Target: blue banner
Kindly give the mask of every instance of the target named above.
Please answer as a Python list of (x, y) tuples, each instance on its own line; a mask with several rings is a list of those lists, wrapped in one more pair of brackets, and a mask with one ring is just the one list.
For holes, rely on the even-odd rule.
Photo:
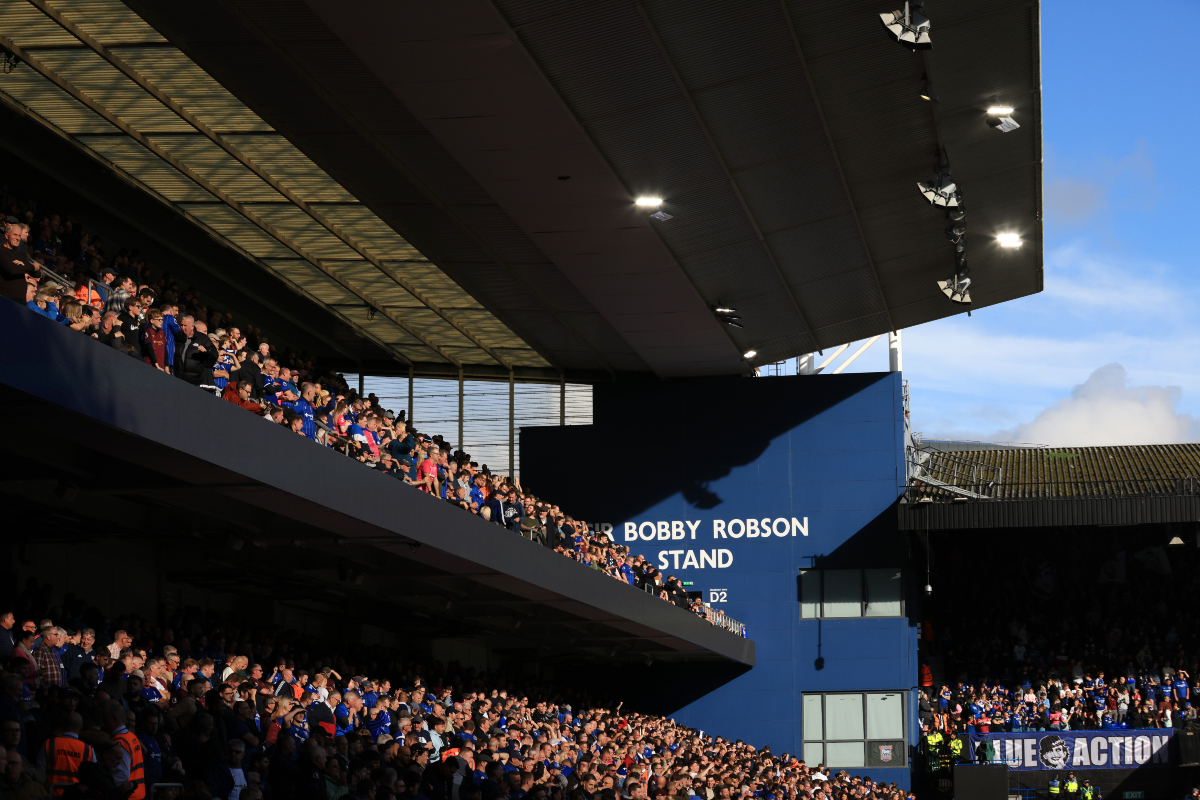
[(1005, 763), (1011, 770), (1028, 771), (1070, 771), (1086, 769), (1127, 769), (1145, 766), (1165, 766), (1174, 763), (1169, 746), (1174, 731), (1170, 729), (1144, 730), (1040, 731), (970, 735), (971, 758), (977, 763)]

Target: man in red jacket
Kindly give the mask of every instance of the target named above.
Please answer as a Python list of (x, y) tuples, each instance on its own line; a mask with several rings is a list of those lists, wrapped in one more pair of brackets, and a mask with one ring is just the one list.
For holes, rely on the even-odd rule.
[(226, 387), (223, 394), (223, 399), (257, 414), (263, 410), (264, 406), (249, 399), (252, 392), (252, 385), (247, 381), (241, 381), (236, 383), (230, 382)]

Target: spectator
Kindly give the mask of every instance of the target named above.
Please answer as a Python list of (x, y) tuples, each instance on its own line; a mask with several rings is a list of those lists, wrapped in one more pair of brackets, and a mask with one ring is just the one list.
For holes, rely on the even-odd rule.
[(171, 373), (171, 353), (168, 349), (168, 333), (164, 329), (164, 313), (158, 308), (149, 310), (149, 324), (142, 329), (140, 341), (143, 360), (148, 364), (163, 372)]
[(66, 685), (65, 672), (58, 649), (65, 641), (65, 632), (61, 627), (47, 626), (41, 630), (41, 641), (34, 650), (32, 654), (32, 661), (35, 671), (35, 685), (39, 687), (52, 686), (62, 686)]
[(259, 413), (263, 410), (264, 405), (251, 401), (252, 387), (248, 381), (241, 381), (236, 383), (231, 383), (226, 386), (223, 396), (223, 399), (245, 409), (255, 413)]
[(217, 360), (217, 354), (207, 334), (207, 326), (202, 322), (197, 322), (192, 315), (183, 315), (179, 322), (179, 331), (175, 333), (176, 363), (178, 367), (177, 375), (192, 385), (199, 386), (211, 382), (211, 371)]
[(0, 661), (7, 662), (11, 655), (16, 643), (13, 634), (13, 628), (15, 624), (15, 616), (12, 611), (0, 612)]
[(47, 790), (32, 777), (23, 772), (23, 763), (20, 753), (0, 748), (0, 752), (4, 755), (5, 770), (0, 778), (0, 791), (7, 800), (46, 800)]
[(19, 225), (6, 224), (3, 244), (0, 248), (0, 295), (20, 303), (25, 303), (29, 298), (27, 291), (29, 286), (36, 286), (40, 276), (40, 267), (20, 251), (22, 231)]

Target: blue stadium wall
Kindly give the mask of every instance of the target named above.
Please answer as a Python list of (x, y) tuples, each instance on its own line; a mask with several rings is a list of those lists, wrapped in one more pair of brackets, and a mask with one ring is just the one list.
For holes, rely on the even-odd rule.
[[(906, 751), (899, 767), (850, 770), (909, 787), (916, 722), (918, 589), (925, 583), (915, 567), (907, 535), (897, 530), (895, 505), (904, 485), (904, 421), (902, 380), (899, 373), (706, 379), (595, 385), (592, 426), (521, 428), (522, 485), (601, 529), (682, 579), (728, 615), (745, 623), (757, 649), (757, 666), (741, 674), (657, 666), (640, 672), (652, 691), (671, 697), (664, 711), (690, 726), (793, 754), (802, 753), (802, 693), (884, 691), (904, 694)], [(903, 616), (830, 620), (801, 619), (799, 570), (899, 567), (905, 583)]]

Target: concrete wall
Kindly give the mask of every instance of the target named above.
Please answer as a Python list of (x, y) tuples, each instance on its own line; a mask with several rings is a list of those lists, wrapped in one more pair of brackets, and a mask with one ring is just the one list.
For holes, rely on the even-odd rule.
[[(916, 587), (907, 536), (896, 529), (895, 504), (904, 484), (904, 426), (901, 376), (877, 374), (656, 382), (595, 387), (594, 426), (521, 429), (525, 487), (591, 523), (612, 523), (613, 537), (685, 581), (729, 615), (745, 623), (757, 649), (757, 666), (714, 689), (697, 680), (695, 696), (680, 695), (673, 708), (677, 719), (704, 730), (795, 754), (802, 750), (801, 696), (804, 692), (887, 690), (905, 693), (908, 743), (917, 740), (912, 688), (917, 684)], [(903, 616), (819, 621), (800, 619), (798, 570), (812, 568), (886, 567), (903, 569), (906, 605)], [(856, 770), (908, 786), (908, 769)], [(770, 536), (754, 536), (750, 519), (760, 530), (771, 525)]]

